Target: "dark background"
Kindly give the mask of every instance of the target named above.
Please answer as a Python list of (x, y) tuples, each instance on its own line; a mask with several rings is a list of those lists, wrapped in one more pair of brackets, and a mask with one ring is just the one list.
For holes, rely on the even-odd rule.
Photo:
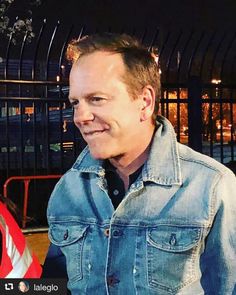
[[(51, 22), (55, 22), (59, 20), (64, 24), (84, 25), (88, 30), (96, 28), (105, 29), (110, 28), (119, 30), (123, 28), (144, 27), (157, 27), (169, 29), (181, 28), (184, 29), (189, 28), (209, 30), (220, 29), (234, 31), (236, 27), (236, 1), (234, 0), (148, 0), (139, 1), (131, 0), (52, 0), (43, 0), (42, 5), (33, 9), (33, 16), (34, 26), (45, 18)], [(26, 1), (22, 0), (16, 0), (9, 12), (11, 16), (23, 15), (27, 11)]]
[[(67, 37), (79, 36), (80, 28), (84, 28), (83, 34), (101, 31), (109, 31), (125, 32), (141, 36), (147, 31), (148, 39), (152, 39), (158, 28), (160, 32), (160, 44), (165, 43), (167, 32), (172, 32), (162, 57), (163, 69), (168, 69), (166, 74), (162, 72), (163, 81), (168, 82), (186, 80), (187, 67), (201, 34), (198, 32), (209, 31), (198, 50), (199, 59), (196, 58), (196, 73), (200, 73), (198, 67), (207, 52), (205, 76), (205, 81), (211, 81), (211, 75), (219, 74), (224, 58), (224, 53), (230, 43), (236, 35), (236, 0), (226, 0), (222, 1), (210, 0), (146, 0), (140, 1), (128, 0), (44, 0), (41, 6), (34, 8), (32, 13), (34, 31), (36, 35), (31, 44), (26, 45), (23, 56), (23, 60), (33, 61), (38, 35), (44, 19), (48, 21), (39, 48), (38, 58), (42, 65), (42, 73), (44, 73), (49, 45), (58, 19), (60, 23), (60, 27), (57, 32), (50, 54), (50, 60), (57, 65), (60, 58), (61, 48)], [(35, 200), (30, 202), (29, 208), (30, 216), (35, 218), (34, 226), (45, 224), (45, 210), (49, 194), (47, 190), (51, 190), (54, 184), (39, 183), (39, 187), (32, 186), (29, 196)], [(28, 15), (29, 4), (27, 0), (16, 0), (8, 12), (13, 24), (16, 17), (23, 18)], [(15, 61), (12, 71), (14, 75), (18, 74), (19, 59), (21, 55), (21, 42), (15, 46), (11, 46), (9, 58)], [(231, 71), (231, 64), (236, 65), (235, 47), (232, 46), (224, 66), (225, 71), (235, 81), (236, 70)], [(178, 50), (184, 53), (184, 59), (176, 79), (176, 54)], [(8, 39), (1, 38), (0, 43), (0, 56), (5, 57)], [(19, 197), (19, 188), (15, 187), (13, 200), (18, 203), (23, 201)], [(212, 49), (206, 50), (208, 42), (213, 32), (216, 32), (212, 45)], [(55, 79), (57, 72), (57, 68), (52, 71), (52, 75), (47, 78), (40, 76), (40, 80)], [(174, 48), (181, 30), (183, 32), (177, 48)], [(215, 53), (219, 53), (219, 63), (213, 62)], [(194, 34), (190, 44), (186, 43), (192, 34)], [(72, 35), (68, 33), (72, 25), (74, 26)], [(226, 32), (229, 36), (224, 39)], [(189, 45), (185, 51), (185, 44)], [(10, 77), (16, 79), (17, 75)], [(13, 174), (17, 175), (19, 170)], [(218, 49), (219, 44), (223, 45)], [(224, 79), (228, 78), (224, 74)], [(34, 209), (37, 204), (37, 210)]]

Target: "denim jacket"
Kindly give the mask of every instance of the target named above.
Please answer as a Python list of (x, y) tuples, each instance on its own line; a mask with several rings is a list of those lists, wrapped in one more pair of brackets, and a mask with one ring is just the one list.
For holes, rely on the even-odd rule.
[(69, 280), (68, 287), (74, 295), (90, 294), (95, 295), (115, 294), (120, 295), (166, 295), (170, 294), (187, 295), (223, 295), (236, 294), (236, 178), (231, 171), (211, 158), (196, 152), (188, 147), (177, 142), (175, 132), (169, 121), (162, 117), (158, 117), (157, 128), (152, 143), (149, 156), (138, 179), (130, 187), (121, 203), (115, 211), (108, 195), (104, 169), (101, 161), (92, 158), (87, 148), (82, 152), (73, 166), (58, 182), (51, 196), (48, 207), (49, 237), (52, 243), (59, 247), (65, 256)]

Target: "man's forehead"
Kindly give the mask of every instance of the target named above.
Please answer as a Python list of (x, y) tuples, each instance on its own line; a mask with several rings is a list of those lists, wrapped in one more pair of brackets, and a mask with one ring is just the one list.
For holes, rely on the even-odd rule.
[(70, 89), (69, 94), (70, 98), (78, 96), (83, 97), (87, 96), (87, 93), (106, 93), (109, 86), (109, 90), (113, 89), (114, 85), (118, 85), (118, 81), (123, 84), (123, 78), (125, 69), (122, 58), (119, 54), (115, 53), (105, 52), (99, 52), (101, 51), (82, 56), (79, 60), (74, 63), (70, 75)]
[(112, 66), (124, 66), (122, 57), (120, 53), (116, 53), (107, 51), (95, 51), (95, 52), (83, 55), (74, 63), (75, 66), (80, 67), (84, 65), (88, 66), (88, 65), (96, 67), (108, 67), (108, 68)]
[(115, 77), (119, 78), (123, 76), (125, 72), (125, 68), (122, 57), (119, 53), (115, 53), (100, 51), (96, 51), (96, 52), (84, 55), (81, 57), (73, 64), (70, 75), (70, 83), (74, 79), (87, 79), (95, 77), (99, 80), (104, 78), (108, 79), (111, 77)]

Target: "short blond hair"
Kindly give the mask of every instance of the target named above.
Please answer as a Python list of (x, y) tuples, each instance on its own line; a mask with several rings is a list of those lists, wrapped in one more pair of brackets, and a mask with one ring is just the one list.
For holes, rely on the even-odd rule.
[(73, 39), (68, 45), (66, 55), (68, 60), (74, 62), (84, 55), (87, 55), (97, 51), (104, 51), (121, 54), (126, 70), (123, 81), (127, 86), (128, 91), (134, 100), (144, 87), (148, 85), (151, 85), (155, 91), (155, 109), (153, 115), (153, 120), (155, 120), (159, 107), (159, 103), (161, 92), (160, 75), (160, 71), (156, 56), (153, 51), (150, 51), (135, 38), (125, 34), (103, 33), (101, 34), (97, 34), (81, 37), (83, 38), (77, 40)]

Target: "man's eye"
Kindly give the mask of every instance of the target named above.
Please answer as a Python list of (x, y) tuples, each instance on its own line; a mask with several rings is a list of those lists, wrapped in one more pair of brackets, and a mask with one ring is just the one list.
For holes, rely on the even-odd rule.
[(79, 104), (79, 101), (77, 100), (73, 100), (75, 101), (71, 101), (70, 103), (72, 107), (73, 108)]
[(98, 102), (104, 100), (104, 98), (102, 97), (91, 97), (91, 101), (96, 102)]

